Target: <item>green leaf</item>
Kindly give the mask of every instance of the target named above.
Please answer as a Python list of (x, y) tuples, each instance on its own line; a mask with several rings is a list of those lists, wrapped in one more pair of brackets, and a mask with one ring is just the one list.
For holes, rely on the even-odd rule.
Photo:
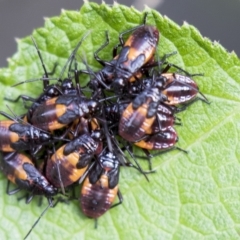
[[(142, 239), (239, 239), (240, 229), (240, 145), (238, 139), (240, 135), (240, 84), (240, 62), (235, 53), (229, 53), (217, 42), (212, 43), (207, 38), (203, 38), (195, 28), (185, 23), (180, 27), (166, 17), (162, 17), (158, 12), (147, 8), (149, 12), (147, 19), (148, 24), (156, 25), (161, 32), (161, 36), (158, 51), (161, 55), (175, 51), (179, 53), (168, 60), (192, 73), (204, 73), (204, 76), (195, 78), (201, 90), (211, 102), (210, 106), (200, 101), (190, 106), (187, 110), (178, 115), (182, 120), (183, 126), (176, 127), (179, 137), (178, 146), (187, 150), (188, 154), (175, 150), (152, 159), (157, 172), (149, 176), (150, 182), (147, 182), (143, 175), (131, 168), (121, 168), (120, 188), (124, 198), (123, 204), (109, 211), (98, 220), (98, 228), (94, 230), (94, 221), (86, 217), (82, 214), (77, 202), (73, 201), (68, 205), (61, 203), (47, 212), (30, 235), (29, 239)], [(47, 19), (44, 27), (34, 31), (33, 35), (39, 47), (49, 72), (57, 61), (57, 71), (54, 76), (57, 77), (68, 56), (82, 36), (91, 29), (91, 33), (86, 39), (80, 49), (79, 53), (87, 58), (88, 63), (95, 71), (101, 67), (93, 58), (93, 53), (105, 40), (105, 31), (109, 30), (110, 42), (108, 47), (101, 52), (101, 58), (111, 60), (113, 46), (117, 44), (119, 32), (138, 25), (142, 22), (143, 14), (133, 8), (129, 8), (115, 3), (112, 7), (105, 4), (98, 4), (85, 2), (80, 12), (72, 11), (65, 11), (58, 17)], [(20, 93), (36, 97), (41, 91), (43, 85), (40, 81), (21, 85), (12, 89), (11, 85), (25, 80), (42, 76), (43, 72), (38, 56), (30, 38), (18, 40), (18, 52), (10, 59), (8, 68), (0, 69), (1, 88), (8, 97), (17, 97)], [(5, 194), (6, 178), (1, 173), (0, 178), (1, 204), (0, 233), (0, 239), (22, 239), (47, 205), (46, 199), (39, 208), (36, 199), (28, 205), (16, 199), (22, 194), (10, 196)], [(2, 99), (1, 109), (7, 112), (6, 103), (18, 114), (24, 113), (23, 103), (12, 104)], [(147, 167), (146, 161), (138, 160), (143, 167)]]

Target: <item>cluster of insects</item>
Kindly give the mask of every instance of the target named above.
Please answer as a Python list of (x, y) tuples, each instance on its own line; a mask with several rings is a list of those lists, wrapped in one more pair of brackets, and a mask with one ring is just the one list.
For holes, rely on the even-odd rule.
[[(50, 84), (51, 76), (55, 70), (48, 72), (36, 43), (33, 39), (44, 73), (43, 77), (39, 78), (43, 81), (43, 92), (36, 98), (22, 94), (16, 99), (7, 99), (16, 102), (21, 98), (28, 110), (20, 116), (10, 115), (4, 112), (0, 113), (8, 119), (0, 121), (0, 149), (2, 156), (0, 163), (0, 168), (10, 181), (19, 187), (10, 191), (8, 186), (8, 193), (13, 194), (22, 189), (28, 190), (27, 203), (37, 194), (48, 198), (49, 207), (53, 206), (63, 197), (79, 200), (82, 211), (88, 217), (97, 219), (109, 209), (122, 203), (122, 198), (119, 188), (119, 174), (121, 166), (131, 167), (136, 169), (147, 178), (147, 174), (152, 173), (151, 158), (166, 151), (174, 149), (184, 150), (175, 146), (178, 140), (178, 135), (173, 125), (181, 125), (181, 120), (175, 115), (179, 112), (186, 110), (188, 105), (199, 99), (207, 103), (207, 99), (199, 90), (197, 84), (192, 78), (193, 76), (176, 65), (168, 63), (167, 58), (176, 53), (167, 54), (161, 59), (156, 53), (160, 35), (157, 27), (146, 24), (147, 13), (142, 24), (119, 34), (119, 43), (114, 47), (112, 60), (106, 61), (100, 58), (99, 54), (109, 43), (109, 37), (106, 31), (106, 41), (94, 54), (94, 58), (104, 67), (97, 72), (93, 71), (82, 58), (86, 69), (78, 69), (77, 51), (88, 34), (82, 38), (67, 60), (60, 76), (54, 84)], [(149, 170), (143, 170), (133, 151), (135, 146), (141, 149), (144, 153), (144, 157), (149, 163)], [(82, 184), (80, 196), (70, 195), (72, 186)], [(81, 79), (83, 75), (89, 75), (89, 81), (82, 87)], [(120, 201), (113, 205), (116, 195)], [(173, 67), (177, 72), (168, 72)], [(66, 71), (67, 78), (62, 77)], [(157, 150), (153, 155), (151, 150)]]

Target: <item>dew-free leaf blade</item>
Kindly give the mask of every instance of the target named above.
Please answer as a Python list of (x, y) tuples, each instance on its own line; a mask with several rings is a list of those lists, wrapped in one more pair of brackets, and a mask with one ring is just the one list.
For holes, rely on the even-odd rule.
[[(220, 44), (203, 37), (195, 28), (185, 22), (181, 27), (152, 9), (146, 8), (149, 13), (147, 19), (148, 24), (156, 25), (161, 33), (160, 41), (157, 52), (162, 56), (166, 53), (177, 51), (177, 55), (172, 56), (169, 61), (176, 64), (191, 73), (204, 73), (204, 76), (194, 78), (198, 84), (202, 93), (211, 101), (210, 106), (200, 101), (193, 104), (184, 112), (177, 115), (182, 119), (183, 126), (176, 126), (179, 137), (178, 146), (187, 150), (188, 154), (175, 150), (157, 157), (152, 160), (157, 172), (149, 176), (150, 183), (136, 170), (128, 168), (121, 168), (120, 188), (124, 198), (123, 204), (109, 211), (98, 220), (98, 228), (94, 230), (94, 221), (85, 217), (81, 212), (77, 201), (71, 201), (69, 205), (61, 203), (46, 213), (29, 237), (29, 239), (45, 239), (49, 237), (53, 239), (120, 239), (239, 239), (240, 227), (240, 166), (239, 162), (240, 152), (239, 148), (240, 122), (239, 108), (240, 104), (240, 61), (234, 53), (228, 53)], [(58, 63), (57, 71), (53, 77), (57, 77), (71, 52), (81, 38), (90, 30), (90, 34), (83, 43), (78, 53), (86, 59), (88, 63), (95, 71), (102, 67), (94, 60), (93, 54), (105, 41), (105, 31), (109, 31), (110, 45), (101, 51), (101, 58), (111, 60), (113, 47), (118, 43), (118, 36), (120, 32), (142, 23), (143, 14), (132, 8), (116, 4), (112, 6), (86, 2), (79, 11), (63, 11), (60, 16), (47, 19), (43, 28), (36, 29), (32, 34), (41, 52), (48, 71), (52, 69), (55, 63)], [(29, 36), (17, 41), (19, 51), (10, 59), (8, 68), (0, 69), (0, 83), (5, 95), (14, 98), (21, 94), (36, 96), (42, 91), (42, 81), (24, 84), (14, 88), (9, 87), (13, 84), (32, 78), (41, 78), (43, 71), (36, 51)], [(1, 173), (0, 178), (1, 203), (0, 239), (22, 239), (46, 206), (48, 202), (44, 201), (41, 207), (37, 207), (37, 199), (28, 205), (21, 201), (17, 201), (17, 196), (6, 196), (5, 191), (6, 180)], [(12, 104), (1, 99), (1, 110), (7, 111), (6, 104), (18, 114), (24, 113), (23, 103)], [(140, 164), (147, 168), (146, 160), (138, 160)]]

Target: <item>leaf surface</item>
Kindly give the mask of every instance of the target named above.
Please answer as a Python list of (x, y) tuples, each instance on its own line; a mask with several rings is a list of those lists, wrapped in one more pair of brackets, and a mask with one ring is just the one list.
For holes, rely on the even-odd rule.
[[(188, 154), (175, 150), (159, 156), (153, 159), (153, 165), (157, 172), (149, 175), (150, 183), (137, 170), (121, 167), (120, 187), (124, 200), (123, 204), (109, 211), (98, 220), (98, 228), (94, 230), (94, 221), (85, 217), (81, 212), (77, 201), (71, 201), (69, 205), (61, 203), (46, 213), (29, 237), (29, 239), (121, 239), (209, 239), (239, 239), (240, 229), (240, 152), (239, 148), (240, 122), (240, 62), (235, 53), (229, 53), (219, 44), (203, 37), (194, 27), (185, 23), (180, 27), (166, 17), (161, 16), (158, 12), (147, 8), (148, 13), (147, 24), (156, 25), (161, 33), (158, 49), (160, 56), (175, 51), (179, 52), (168, 60), (191, 73), (204, 73), (204, 77), (194, 77), (201, 91), (211, 101), (210, 105), (198, 101), (190, 106), (187, 110), (177, 115), (182, 119), (183, 126), (176, 126), (179, 137), (178, 146), (187, 150)], [(110, 43), (100, 54), (102, 59), (111, 60), (113, 47), (118, 43), (118, 36), (120, 32), (141, 24), (144, 15), (135, 9), (116, 4), (111, 7), (104, 4), (99, 5), (86, 2), (79, 11), (63, 11), (60, 16), (47, 19), (44, 27), (34, 30), (33, 36), (41, 52), (48, 71), (52, 69), (55, 63), (59, 63), (54, 78), (58, 76), (70, 53), (87, 31), (91, 31), (79, 50), (79, 55), (83, 56), (95, 71), (102, 67), (94, 60), (93, 54), (105, 41), (105, 31), (109, 31)], [(18, 52), (10, 59), (8, 68), (0, 69), (0, 86), (6, 97), (14, 98), (21, 94), (36, 96), (42, 91), (42, 81), (24, 84), (14, 88), (9, 86), (27, 79), (41, 78), (43, 71), (35, 48), (29, 36), (18, 41)], [(6, 177), (0, 174), (1, 207), (0, 234), (0, 239), (22, 239), (47, 205), (47, 200), (43, 202), (42, 206), (37, 206), (37, 198), (27, 206), (23, 201), (16, 201), (21, 194), (10, 196), (5, 194)], [(17, 114), (25, 113), (22, 102), (12, 104), (1, 99), (1, 110), (8, 111), (6, 104)], [(147, 169), (147, 163), (143, 160), (138, 160), (143, 167)]]

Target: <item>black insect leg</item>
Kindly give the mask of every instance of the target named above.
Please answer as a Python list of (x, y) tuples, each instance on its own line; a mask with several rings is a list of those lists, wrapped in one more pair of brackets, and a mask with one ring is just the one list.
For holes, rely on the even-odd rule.
[(95, 60), (99, 62), (102, 66), (108, 66), (106, 65), (111, 66), (113, 65), (108, 62), (100, 58), (98, 55), (99, 52), (103, 50), (101, 49), (104, 49), (109, 43), (109, 38), (108, 31), (105, 32), (106, 36), (106, 42), (98, 49), (94, 52), (94, 56)]
[(10, 182), (8, 179), (6, 192), (8, 195), (12, 195), (20, 191), (22, 189), (18, 188), (15, 189), (11, 190), (10, 189)]

